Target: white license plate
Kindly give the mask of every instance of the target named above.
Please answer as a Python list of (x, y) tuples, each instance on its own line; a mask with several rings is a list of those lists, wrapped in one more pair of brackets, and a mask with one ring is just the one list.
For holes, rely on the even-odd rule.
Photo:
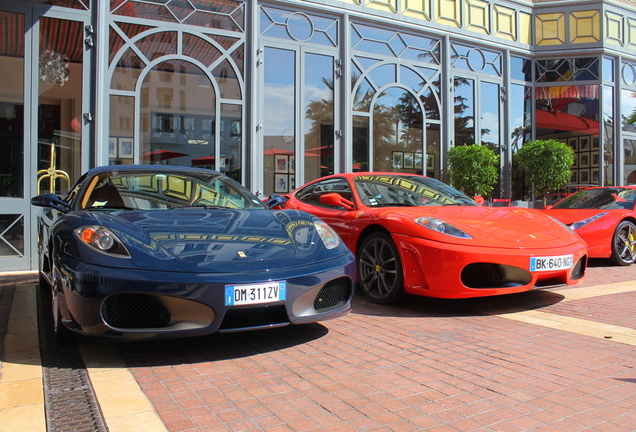
[(279, 282), (270, 282), (257, 284), (241, 285), (225, 285), (225, 305), (228, 306), (265, 303), (286, 300), (286, 281)]
[(572, 268), (573, 264), (573, 255), (566, 255), (562, 256), (540, 257), (530, 257), (530, 271), (536, 272), (557, 270), (568, 269)]

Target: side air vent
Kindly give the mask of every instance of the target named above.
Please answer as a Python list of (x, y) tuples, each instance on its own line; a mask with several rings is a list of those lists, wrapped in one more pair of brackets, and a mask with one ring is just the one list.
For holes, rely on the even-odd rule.
[(351, 279), (343, 277), (328, 282), (319, 292), (314, 301), (314, 308), (317, 310), (327, 309), (344, 303), (350, 298), (352, 292)]

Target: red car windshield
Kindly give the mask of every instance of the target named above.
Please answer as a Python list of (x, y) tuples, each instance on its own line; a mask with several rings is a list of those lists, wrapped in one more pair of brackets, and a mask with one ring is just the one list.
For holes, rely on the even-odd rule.
[(553, 206), (554, 209), (602, 209), (606, 210), (611, 209), (633, 209), (636, 196), (636, 189), (610, 188), (594, 188), (576, 192)]
[(475, 201), (457, 190), (435, 179), (427, 177), (405, 175), (401, 176), (378, 174), (362, 175), (355, 178), (355, 183), (361, 199), (366, 206), (374, 207), (387, 206), (435, 206), (454, 205), (471, 206), (478, 205)]

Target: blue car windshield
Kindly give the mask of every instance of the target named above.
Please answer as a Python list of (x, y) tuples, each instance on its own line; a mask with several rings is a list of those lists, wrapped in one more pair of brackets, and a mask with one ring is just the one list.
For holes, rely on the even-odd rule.
[(163, 173), (150, 171), (120, 171), (100, 174), (91, 180), (80, 203), (80, 208), (95, 210), (160, 210), (184, 208), (219, 208), (242, 209), (261, 209), (266, 208), (258, 198), (238, 183), (228, 177), (218, 173), (179, 172)]
[(593, 188), (580, 191), (573, 194), (556, 204), (551, 208), (558, 209), (633, 209), (636, 196), (636, 189), (608, 188)]
[(355, 184), (361, 199), (366, 206), (374, 207), (389, 206), (437, 206), (452, 205), (473, 206), (478, 204), (466, 195), (438, 180), (427, 177), (404, 175), (369, 174), (371, 175), (362, 175), (355, 178)]

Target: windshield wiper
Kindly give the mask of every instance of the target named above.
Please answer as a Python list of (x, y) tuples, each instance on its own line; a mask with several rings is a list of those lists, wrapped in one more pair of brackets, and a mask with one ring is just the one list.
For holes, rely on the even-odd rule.
[(137, 210), (139, 209), (129, 207), (122, 205), (105, 205), (101, 206), (96, 206), (86, 207), (85, 210)]
[(217, 205), (201, 204), (195, 204), (193, 205), (177, 206), (170, 208), (173, 209), (231, 209), (231, 207)]
[(374, 207), (394, 207), (392, 206), (399, 207), (415, 207), (416, 205), (408, 203), (378, 203), (378, 204), (371, 206)]

